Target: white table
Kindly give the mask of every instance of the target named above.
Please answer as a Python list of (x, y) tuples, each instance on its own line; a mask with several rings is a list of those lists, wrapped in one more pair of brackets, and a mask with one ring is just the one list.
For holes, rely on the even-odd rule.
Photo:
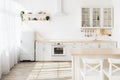
[(71, 52), (72, 54), (72, 71), (73, 75), (72, 76), (72, 80), (80, 80), (81, 76), (80, 75), (80, 65), (81, 67), (80, 59), (83, 57), (94, 57), (109, 58), (111, 57), (120, 58), (120, 49), (118, 48), (74, 48), (74, 50), (73, 48)]

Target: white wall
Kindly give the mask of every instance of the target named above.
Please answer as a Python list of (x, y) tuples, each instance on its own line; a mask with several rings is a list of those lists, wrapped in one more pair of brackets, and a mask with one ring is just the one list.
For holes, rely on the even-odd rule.
[(113, 1), (114, 7), (114, 25), (113, 36), (114, 34), (113, 39), (114, 41), (115, 39), (118, 43), (118, 47), (120, 48), (120, 0), (115, 0)]
[(51, 18), (52, 19), (48, 22), (42, 21), (43, 22), (38, 22), (36, 21), (23, 23), (22, 27), (23, 25), (24, 27), (26, 23), (29, 26), (26, 28), (30, 28), (37, 31), (41, 36), (42, 38), (52, 40), (80, 40), (81, 38), (80, 28), (81, 26), (81, 7), (98, 7), (111, 6), (113, 5), (112, 0), (98, 0), (100, 1), (96, 0), (63, 0), (63, 10), (65, 14), (66, 15), (60, 16), (56, 16), (55, 14), (57, 6), (56, 5), (56, 0), (15, 0), (19, 3), (24, 7), (26, 11), (34, 12), (45, 11), (50, 14)]

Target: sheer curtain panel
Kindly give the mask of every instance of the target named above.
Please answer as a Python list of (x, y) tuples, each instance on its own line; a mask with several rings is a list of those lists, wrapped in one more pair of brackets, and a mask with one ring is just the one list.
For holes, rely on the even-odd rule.
[(16, 33), (18, 29), (16, 25), (17, 23), (19, 24), (20, 22), (16, 22), (16, 20), (17, 18), (15, 17), (19, 17), (17, 13), (15, 13), (14, 7), (16, 7), (17, 10), (17, 6), (15, 6), (13, 4), (14, 0), (0, 0), (0, 74), (7, 74), (9, 72), (10, 68), (12, 68), (16, 63), (17, 65), (18, 60), (17, 57), (19, 56), (17, 56), (19, 52), (18, 51), (18, 47), (17, 42), (18, 42), (16, 37), (17, 35), (17, 33)]

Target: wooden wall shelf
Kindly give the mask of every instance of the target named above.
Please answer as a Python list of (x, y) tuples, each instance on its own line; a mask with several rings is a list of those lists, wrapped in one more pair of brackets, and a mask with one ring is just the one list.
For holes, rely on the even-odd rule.
[(49, 21), (50, 19), (50, 15), (45, 12), (32, 13), (31, 12), (23, 14), (23, 21)]

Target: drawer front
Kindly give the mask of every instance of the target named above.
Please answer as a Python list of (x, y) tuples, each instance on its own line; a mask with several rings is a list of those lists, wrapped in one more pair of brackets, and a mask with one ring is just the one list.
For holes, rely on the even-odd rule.
[(117, 48), (117, 44), (114, 42), (112, 43), (100, 43), (100, 48)]

